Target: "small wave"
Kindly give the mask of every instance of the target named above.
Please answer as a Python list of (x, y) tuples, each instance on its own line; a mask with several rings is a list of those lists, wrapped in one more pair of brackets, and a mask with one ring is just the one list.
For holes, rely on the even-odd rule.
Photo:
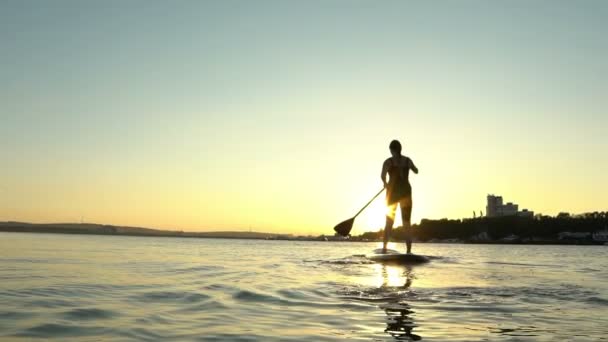
[(445, 288), (432, 294), (435, 298), (446, 299), (462, 297), (480, 298), (478, 297), (495, 298), (520, 298), (524, 300), (532, 298), (537, 299), (547, 298), (553, 300), (576, 301), (584, 301), (588, 298), (599, 298), (601, 303), (601, 298), (592, 296), (597, 296), (597, 292), (577, 286), (566, 285), (556, 286), (513, 287), (457, 287)]
[(58, 296), (74, 298), (84, 298), (97, 295), (101, 293), (110, 292), (119, 290), (125, 292), (141, 288), (145, 288), (145, 286), (119, 285), (89, 284), (67, 284), (62, 286), (35, 287), (20, 289), (12, 289), (0, 292), (0, 296), (5, 294), (16, 297), (30, 298), (34, 297), (43, 298), (54, 298)]
[(107, 310), (99, 309), (95, 308), (79, 308), (68, 311), (63, 314), (63, 317), (70, 320), (94, 320), (115, 317), (117, 313)]
[(202, 287), (202, 289), (214, 291), (218, 291), (225, 292), (234, 291), (238, 288), (237, 287), (223, 283), (214, 283), (212, 284), (206, 285)]
[(36, 326), (23, 330), (17, 333), (16, 336), (27, 337), (41, 337), (45, 338), (54, 337), (77, 337), (88, 336), (103, 335), (107, 330), (107, 328), (101, 327), (96, 327), (76, 326), (70, 325), (49, 323)]
[(164, 336), (154, 332), (149, 329), (143, 328), (137, 328), (129, 329), (126, 331), (121, 333), (122, 336), (130, 338), (136, 340), (140, 341), (142, 340), (155, 341), (168, 340)]
[(240, 301), (253, 302), (258, 302), (264, 304), (271, 304), (289, 306), (294, 306), (311, 307), (322, 308), (329, 307), (339, 309), (357, 308), (360, 306), (352, 303), (338, 302), (323, 302), (311, 300), (299, 300), (287, 299), (276, 296), (245, 290), (241, 290), (233, 295), (233, 298)]
[[(48, 276), (41, 275), (21, 274), (14, 274), (10, 275), (1, 275), (0, 277), (0, 281), (4, 282), (7, 281), (28, 281), (36, 279), (45, 280), (43, 279), (48, 279)], [(60, 277), (56, 277), (54, 278), (58, 278)]]
[(289, 299), (304, 300), (310, 300), (311, 298), (318, 297), (321, 294), (321, 298), (322, 297), (328, 297), (320, 292), (315, 293), (314, 295), (310, 293), (310, 291), (293, 290), (281, 289), (283, 290), (278, 290), (277, 293), (282, 296)]
[(17, 319), (16, 320), (29, 318), (34, 316), (35, 314), (31, 312), (15, 311), (3, 311), (5, 312), (0, 312), (0, 320), (15, 319)]
[(348, 299), (361, 301), (375, 303), (395, 302), (401, 300), (408, 300), (416, 298), (417, 294), (412, 290), (406, 290), (402, 287), (387, 287), (389, 286), (377, 288), (351, 289), (346, 288), (339, 292), (339, 296), (344, 299)]
[[(451, 311), (462, 312), (474, 312), (511, 313), (519, 312), (521, 310), (518, 308), (513, 308), (504, 306), (500, 306), (496, 303), (489, 303), (486, 305), (447, 305), (444, 303), (436, 307), (437, 310), (441, 310), (451, 312)], [(432, 306), (427, 306), (426, 309), (432, 309)]]
[(146, 292), (132, 297), (132, 299), (136, 301), (149, 302), (171, 302), (190, 303), (194, 303), (203, 301), (209, 299), (210, 297), (204, 294), (200, 293), (187, 292), (167, 291), (154, 291), (150, 292)]
[(543, 329), (533, 326), (522, 326), (520, 327), (503, 328), (495, 327), (490, 327), (486, 330), (492, 333), (504, 335), (508, 336), (521, 337), (526, 337), (526, 336), (530, 337), (539, 336), (539, 333), (554, 333), (554, 330), (550, 329)]
[(448, 290), (447, 295), (451, 296), (462, 297), (472, 297), (472, 294), (468, 292), (464, 291), (455, 290), (453, 291), (449, 291)]
[(79, 304), (73, 301), (66, 300), (60, 299), (54, 298), (56, 299), (37, 299), (29, 301), (24, 302), (21, 306), (25, 307), (38, 309), (43, 308), (50, 308), (48, 309), (56, 308), (75, 307), (79, 305)]
[(79, 264), (84, 262), (78, 260), (72, 259), (67, 259), (51, 258), (47, 259), (31, 258), (32, 259), (24, 258), (8, 258), (3, 260), (3, 262), (8, 262), (18, 264), (18, 263), (43, 264)]
[(431, 260), (451, 260), (449, 259), (456, 260), (453, 258), (443, 256), (429, 255), (423, 255), (427, 258)]
[(535, 264), (523, 263), (505, 262), (491, 261), (487, 261), (486, 264), (505, 265), (516, 266), (535, 267), (562, 267), (558, 265), (544, 264)]
[[(250, 333), (245, 336), (237, 333), (226, 333), (208, 334), (204, 335), (206, 336), (200, 340), (203, 341), (219, 341), (242, 342), (253, 342), (258, 341), (275, 340), (273, 339), (269, 339), (267, 335), (256, 334)], [(288, 338), (284, 337), (280, 340), (287, 341), (294, 341), (294, 338)], [(309, 339), (305, 338), (301, 340), (314, 340), (317, 336), (313, 336)]]
[(240, 300), (258, 302), (283, 302), (280, 298), (269, 295), (267, 295), (246, 290), (241, 290), (234, 294), (233, 298)]
[(591, 304), (604, 305), (608, 305), (608, 299), (603, 298), (595, 296), (594, 296), (587, 298), (586, 301)]
[(317, 261), (323, 264), (343, 265), (347, 265), (351, 264), (355, 265), (374, 264), (374, 262), (364, 256), (360, 255), (352, 255), (354, 256), (344, 258), (325, 260), (319, 260)]
[(227, 309), (227, 306), (220, 302), (215, 300), (205, 301), (205, 302), (187, 305), (181, 306), (175, 309), (173, 312), (180, 313), (199, 313), (203, 311), (217, 311)]
[(159, 325), (163, 326), (170, 325), (173, 323), (169, 316), (164, 314), (154, 313), (155, 314), (150, 314), (143, 317), (136, 318), (134, 321), (136, 324), (136, 326), (159, 326)]
[(379, 305), (379, 308), (388, 312), (398, 312), (402, 314), (408, 314), (413, 313), (415, 312), (411, 310), (411, 306), (407, 304), (403, 303), (385, 303), (387, 304), (383, 304)]
[(217, 272), (218, 271), (223, 269), (225, 268), (221, 266), (209, 265), (199, 265), (201, 266), (186, 267), (174, 269), (167, 272), (166, 273), (182, 274), (201, 273)]

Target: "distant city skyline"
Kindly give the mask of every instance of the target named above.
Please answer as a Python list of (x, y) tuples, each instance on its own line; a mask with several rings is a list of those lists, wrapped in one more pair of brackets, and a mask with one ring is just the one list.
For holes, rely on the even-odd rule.
[[(398, 139), (421, 172), (410, 177), (414, 195), (413, 223), (423, 218), (469, 218), (472, 209), (482, 209), (487, 192), (496, 193), (550, 216), (562, 211), (578, 213), (608, 209), (608, 133), (608, 38), (608, 1), (411, 2), (407, 1), (216, 1), (57, 1), (4, 1), (0, 3), (0, 35), (4, 47), (0, 59), (0, 157), (0, 221), (53, 222), (87, 222), (181, 230), (249, 230), (301, 234), (333, 234), (331, 227), (354, 214), (381, 186), (380, 173), (391, 139)], [(383, 227), (385, 208), (381, 197), (356, 219), (353, 235)]]
[(503, 203), (503, 197), (491, 194), (487, 195), (486, 217), (517, 216), (528, 217), (534, 217), (534, 211), (526, 209), (519, 210), (519, 205), (513, 202)]

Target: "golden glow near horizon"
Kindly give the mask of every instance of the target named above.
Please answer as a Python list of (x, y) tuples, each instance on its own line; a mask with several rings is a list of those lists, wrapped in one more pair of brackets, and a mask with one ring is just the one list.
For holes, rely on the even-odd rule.
[[(2, 112), (0, 126), (0, 154), (4, 161), (0, 174), (0, 220), (43, 222), (90, 222), (184, 230), (248, 230), (300, 234), (333, 234), (332, 226), (356, 213), (381, 186), (380, 171), (391, 139), (401, 139), (405, 154), (413, 158), (421, 173), (412, 176), (414, 224), (425, 218), (463, 218), (485, 209), (485, 195), (494, 193), (544, 215), (608, 209), (608, 158), (604, 157), (608, 149), (607, 80), (604, 76), (608, 63), (606, 5), (599, 3), (540, 3), (520, 13), (517, 5), (483, 2), (475, 6), (405, 2), (328, 4), (314, 1), (295, 4), (249, 3), (238, 9), (222, 3), (192, 2), (182, 7), (159, 3), (141, 15), (138, 4), (102, 5), (104, 12), (84, 3), (73, 3), (68, 14), (47, 3), (34, 5), (44, 18), (33, 17), (31, 5), (16, 2), (0, 4), (1, 33), (10, 35), (0, 60)], [(356, 220), (353, 235), (382, 228), (385, 220), (382, 196)], [(72, 18), (87, 18), (86, 25)]]

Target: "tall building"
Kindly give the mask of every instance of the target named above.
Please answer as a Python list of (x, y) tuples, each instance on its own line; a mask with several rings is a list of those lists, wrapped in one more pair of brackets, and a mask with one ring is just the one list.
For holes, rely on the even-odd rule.
[(533, 211), (528, 211), (526, 208), (519, 212), (519, 205), (509, 202), (503, 205), (503, 200), (502, 196), (488, 195), (487, 198), (486, 217), (495, 217), (512, 216), (533, 217), (534, 213)]
[(502, 212), (503, 200), (502, 196), (487, 195), (486, 217), (493, 217), (502, 216)]

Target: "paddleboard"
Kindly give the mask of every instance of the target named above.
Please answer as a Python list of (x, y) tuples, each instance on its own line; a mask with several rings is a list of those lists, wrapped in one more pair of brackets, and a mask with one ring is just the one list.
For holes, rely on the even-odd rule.
[(387, 253), (383, 254), (381, 249), (378, 249), (373, 252), (375, 253), (366, 256), (367, 258), (376, 262), (393, 263), (410, 264), (421, 263), (425, 263), (430, 261), (428, 258), (422, 255), (412, 254), (408, 254), (400, 253), (396, 251), (392, 250), (387, 250)]

